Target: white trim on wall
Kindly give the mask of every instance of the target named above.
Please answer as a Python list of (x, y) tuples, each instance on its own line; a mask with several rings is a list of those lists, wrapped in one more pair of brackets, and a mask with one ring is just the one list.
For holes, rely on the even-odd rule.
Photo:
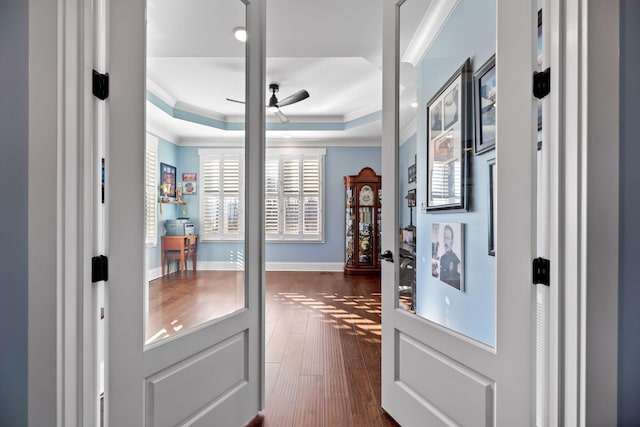
[[(303, 262), (266, 262), (265, 271), (284, 271), (307, 272), (342, 272), (344, 269), (344, 263), (328, 262), (319, 262), (315, 263)], [(198, 261), (198, 271), (237, 271), (242, 269), (240, 264), (232, 262)], [(162, 277), (162, 268), (158, 267), (148, 271), (149, 280), (153, 280)], [(192, 265), (189, 261), (187, 268), (188, 271), (192, 270)]]

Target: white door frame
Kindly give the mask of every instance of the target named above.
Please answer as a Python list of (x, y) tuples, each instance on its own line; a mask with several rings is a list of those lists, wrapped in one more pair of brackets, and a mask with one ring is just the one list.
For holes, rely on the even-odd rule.
[[(610, 425), (617, 425), (618, 289), (619, 66), (619, 0), (565, 0), (551, 8), (551, 20), (560, 31), (550, 33), (552, 78), (551, 87), (561, 87), (563, 91), (552, 96), (558, 99), (550, 125), (551, 161), (551, 289), (552, 295), (551, 318), (551, 425)], [(553, 390), (560, 390), (554, 399)]]

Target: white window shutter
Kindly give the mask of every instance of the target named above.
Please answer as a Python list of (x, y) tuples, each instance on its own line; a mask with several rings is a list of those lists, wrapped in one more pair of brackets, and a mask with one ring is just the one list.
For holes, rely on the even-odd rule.
[(148, 134), (147, 133), (145, 148), (145, 202), (144, 206), (145, 224), (145, 241), (146, 245), (151, 246), (157, 245), (158, 227), (157, 213), (158, 207), (158, 188), (159, 184), (158, 177), (158, 139)]

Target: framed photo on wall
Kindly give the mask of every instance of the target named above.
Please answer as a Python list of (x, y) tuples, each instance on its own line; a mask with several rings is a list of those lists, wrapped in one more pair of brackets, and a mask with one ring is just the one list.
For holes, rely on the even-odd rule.
[(495, 61), (495, 53), (474, 75), (474, 100), (475, 122), (475, 134), (474, 153), (479, 154), (494, 148), (496, 140), (496, 95), (497, 91)]
[(432, 277), (436, 278), (442, 282), (459, 290), (464, 292), (464, 224), (460, 223), (442, 223), (434, 222), (432, 225)]
[(467, 210), (467, 185), (469, 137), (469, 123), (470, 107), (468, 89), (470, 82), (470, 62), (468, 58), (464, 63), (427, 104), (427, 199), (426, 207), (427, 211), (444, 210)]
[(408, 171), (408, 183), (411, 183), (416, 182), (416, 164), (414, 163), (413, 165), (409, 166)]
[(182, 173), (183, 189), (183, 195), (193, 195), (197, 194), (197, 173)]
[(164, 163), (160, 163), (161, 173), (161, 185), (168, 185), (168, 190), (165, 196), (172, 197), (176, 197), (176, 167)]

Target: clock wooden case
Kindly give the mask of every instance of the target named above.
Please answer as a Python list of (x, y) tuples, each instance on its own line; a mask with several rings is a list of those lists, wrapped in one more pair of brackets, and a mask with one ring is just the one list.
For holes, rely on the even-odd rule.
[(346, 274), (376, 274), (380, 272), (379, 248), (381, 226), (381, 176), (377, 175), (371, 167), (364, 167), (358, 175), (344, 176), (345, 192), (345, 265), (344, 270)]

